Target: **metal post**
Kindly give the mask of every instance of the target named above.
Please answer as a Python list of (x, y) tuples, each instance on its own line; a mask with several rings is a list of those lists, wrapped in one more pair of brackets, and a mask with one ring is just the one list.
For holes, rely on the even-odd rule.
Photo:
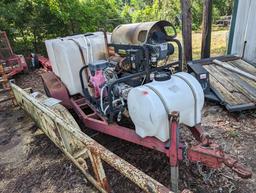
[(178, 185), (179, 175), (178, 158), (179, 140), (179, 131), (178, 133), (179, 127), (179, 113), (177, 112), (171, 112), (173, 113), (169, 114), (170, 128), (170, 142), (169, 157), (171, 177), (171, 188), (173, 192), (178, 193)]

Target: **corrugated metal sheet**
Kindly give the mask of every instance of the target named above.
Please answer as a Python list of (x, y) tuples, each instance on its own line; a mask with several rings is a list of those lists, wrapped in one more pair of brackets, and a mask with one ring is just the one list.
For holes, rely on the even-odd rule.
[(246, 60), (251, 62), (252, 63), (256, 64), (256, 0), (239, 0), (239, 1), (236, 20), (235, 24), (235, 28), (232, 47), (231, 53), (237, 55), (242, 56), (244, 47), (244, 42), (246, 41), (247, 42), (245, 47), (244, 58)]

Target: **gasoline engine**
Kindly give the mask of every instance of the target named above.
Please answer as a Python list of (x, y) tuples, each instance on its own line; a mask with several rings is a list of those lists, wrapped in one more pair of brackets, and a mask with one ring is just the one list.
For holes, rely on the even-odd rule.
[[(137, 134), (142, 137), (153, 136), (164, 142), (169, 139), (169, 123), (168, 114), (177, 110), (180, 114), (180, 122), (191, 127), (201, 122), (201, 112), (204, 102), (204, 96), (203, 91), (198, 81), (191, 75), (182, 71), (181, 44), (176, 38), (176, 32), (174, 27), (167, 21), (159, 21), (133, 24), (118, 25), (111, 34), (100, 32), (57, 39), (46, 42), (49, 57), (54, 66), (53, 71), (59, 76), (68, 89), (70, 95), (81, 94), (90, 101), (106, 119), (109, 122), (116, 122), (120, 123), (124, 120), (129, 120), (134, 124)], [(175, 61), (173, 56), (175, 51), (175, 44), (179, 58)]]

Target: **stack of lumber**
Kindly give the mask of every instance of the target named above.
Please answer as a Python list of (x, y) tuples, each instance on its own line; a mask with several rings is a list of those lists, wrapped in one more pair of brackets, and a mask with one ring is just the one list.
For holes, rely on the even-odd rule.
[(256, 105), (256, 68), (252, 65), (240, 59), (236, 59), (238, 60), (234, 60), (222, 62), (218, 60), (213, 60), (211, 64), (204, 65), (204, 68), (207, 69), (210, 75), (210, 83), (212, 88), (214, 88), (225, 102), (231, 105)]

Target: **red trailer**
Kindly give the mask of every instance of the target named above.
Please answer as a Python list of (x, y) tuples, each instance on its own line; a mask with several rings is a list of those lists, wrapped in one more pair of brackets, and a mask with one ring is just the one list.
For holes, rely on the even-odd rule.
[(11, 77), (15, 75), (28, 69), (28, 67), (25, 59), (23, 55), (18, 55), (14, 53), (11, 46), (8, 38), (6, 32), (4, 32), (0, 31), (0, 63), (3, 64), (4, 70), (7, 73), (8, 77)]
[[(171, 171), (171, 176), (172, 190), (177, 192), (178, 188), (178, 171), (179, 161), (184, 160), (195, 162), (199, 162), (206, 166), (216, 169), (225, 165), (229, 167), (239, 175), (244, 178), (249, 178), (252, 174), (250, 170), (245, 166), (241, 164), (231, 156), (226, 154), (220, 145), (216, 144), (204, 131), (200, 124), (196, 124), (190, 127), (187, 127), (198, 142), (197, 145), (188, 146), (180, 140), (179, 132), (180, 128), (179, 124), (180, 112), (170, 110), (165, 108), (169, 124), (168, 129), (168, 140), (161, 140), (154, 136), (141, 137), (136, 131), (133, 126), (120, 124), (117, 120), (120, 113), (125, 114), (125, 110), (121, 111), (119, 106), (115, 106), (115, 85), (120, 84), (121, 92), (127, 89), (123, 86), (124, 82), (131, 85), (135, 84), (138, 79), (140, 84), (132, 88), (145, 88), (141, 93), (141, 97), (149, 97), (149, 92), (145, 91), (146, 87), (150, 88), (152, 93), (159, 97), (159, 105), (154, 108), (159, 108), (166, 107), (166, 103), (170, 103), (175, 101), (166, 101), (156, 89), (153, 89), (151, 75), (154, 75), (160, 82), (169, 81), (171, 77), (167, 78), (170, 68), (175, 68), (178, 72), (182, 70), (182, 51), (180, 42), (176, 38), (176, 33), (172, 36), (166, 35), (165, 27), (172, 27), (170, 23), (165, 21), (151, 22), (139, 24), (131, 24), (118, 26), (112, 34), (112, 42), (108, 44), (108, 38), (106, 33), (104, 34), (105, 40), (105, 45), (103, 40), (101, 48), (93, 50), (100, 53), (100, 49), (104, 49), (104, 44), (108, 61), (119, 59), (117, 63), (118, 73), (123, 70), (130, 73), (124, 73), (116, 79), (105, 83), (108, 91), (105, 94), (103, 86), (98, 84), (96, 80), (102, 82), (102, 77), (101, 72), (106, 69), (104, 64), (102, 62), (92, 66), (86, 64), (86, 60), (94, 55), (99, 56), (91, 50), (93, 42), (97, 42), (100, 39), (98, 34), (88, 34), (53, 40), (47, 44), (53, 43), (56, 47), (66, 41), (67, 49), (76, 49), (71, 55), (69, 50), (67, 54), (74, 58), (75, 53), (81, 59), (82, 67), (75, 76), (74, 78), (80, 77), (80, 82), (75, 83), (82, 85), (83, 94), (70, 94), (71, 90), (67, 89), (67, 85), (70, 81), (64, 83), (66, 76), (64, 76), (66, 65), (60, 66), (60, 62), (69, 57), (61, 57), (52, 59), (53, 72), (48, 72), (42, 75), (45, 90), (47, 95), (61, 100), (63, 105), (74, 110), (85, 125), (89, 128), (102, 133), (106, 134), (152, 149), (159, 151), (165, 154), (169, 160)], [(169, 62), (169, 55), (173, 54), (174, 46), (171, 45), (175, 43), (178, 48), (178, 60)], [(91, 80), (84, 80), (84, 74), (91, 70), (92, 71), (97, 71), (90, 74)], [(165, 63), (157, 67), (156, 58), (165, 59)], [(94, 89), (93, 95), (89, 94), (84, 82), (88, 82), (88, 89)], [(101, 103), (98, 95), (102, 96), (106, 105)], [(72, 60), (70, 70), (76, 70)], [(155, 119), (150, 116), (147, 120), (152, 123)], [(87, 37), (93, 38), (94, 35), (99, 39), (92, 41)], [(119, 105), (128, 106), (121, 100)], [(171, 87), (164, 90), (171, 92)], [(49, 57), (53, 56), (54, 54), (48, 53)], [(193, 83), (186, 82), (187, 86)], [(84, 39), (79, 43), (79, 38)], [(52, 46), (47, 48), (52, 51)], [(190, 74), (186, 76), (191, 76), (191, 80), (194, 79)], [(184, 97), (189, 92), (184, 92)], [(104, 66), (100, 70), (99, 65)], [(114, 72), (110, 68), (108, 72)], [(144, 105), (138, 108), (146, 108)], [(84, 48), (88, 45), (88, 50)], [(56, 54), (60, 54), (59, 49)], [(137, 117), (143, 117), (142, 114)], [(172, 77), (175, 78), (175, 73)], [(126, 103), (129, 99), (129, 95)]]
[(49, 59), (41, 55), (37, 55), (37, 58), (40, 65), (47, 71), (52, 71), (52, 67), (50, 62)]

